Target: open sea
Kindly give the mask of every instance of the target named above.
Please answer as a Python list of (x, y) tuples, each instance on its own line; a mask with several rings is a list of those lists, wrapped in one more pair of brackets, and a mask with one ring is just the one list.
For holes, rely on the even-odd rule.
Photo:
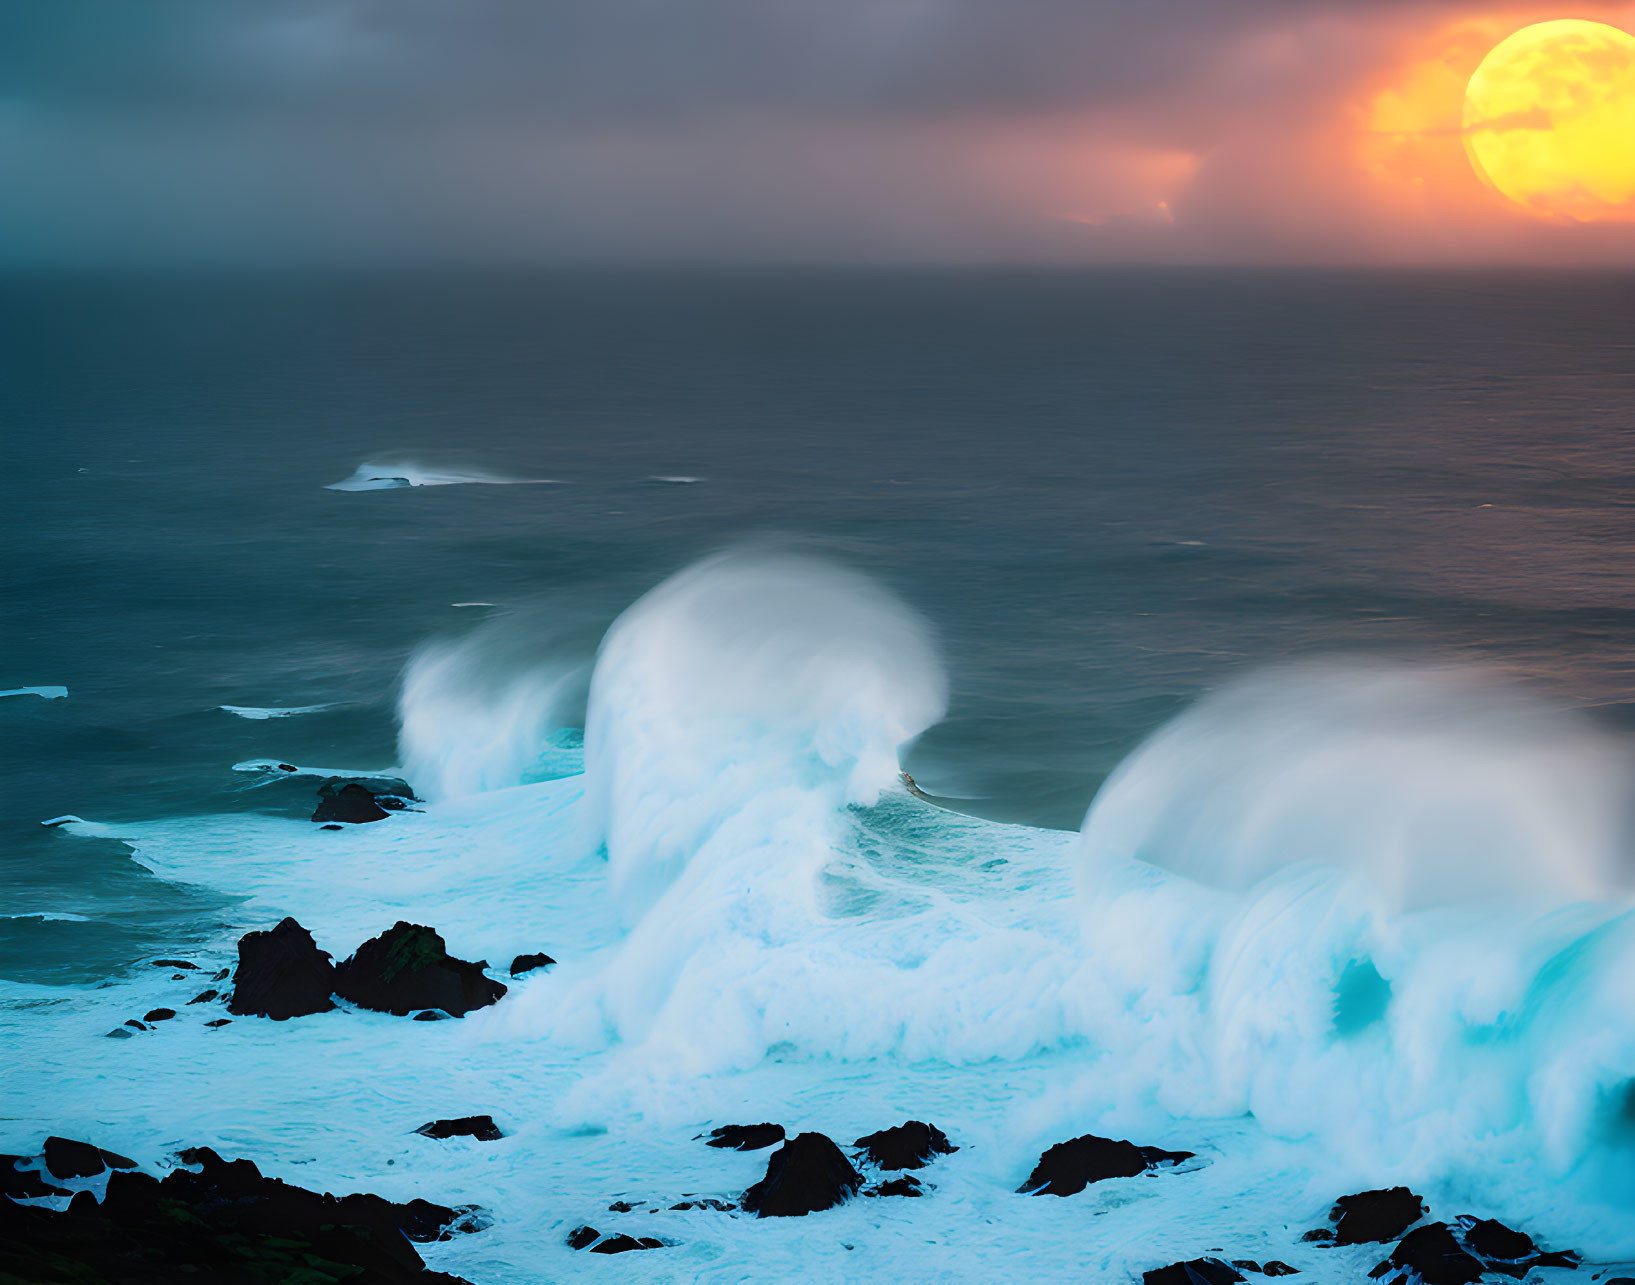
[[(14, 276), (0, 282), (0, 1048), (0, 1151), (29, 1153), (54, 1132), (150, 1161), (201, 1143), (305, 1185), (482, 1206), (489, 1229), (423, 1248), (429, 1264), (483, 1285), (601, 1273), (665, 1279), (1121, 1279), (1199, 1253), (1288, 1261), (1314, 1280), (1365, 1279), (1382, 1249), (1303, 1243), (1340, 1193), (1409, 1183), (1440, 1217), (1496, 1217), (1605, 1265), (1635, 1256), (1635, 276), (1608, 274), (1170, 270)], [(290, 914), (338, 959), (400, 918), (430, 925), (512, 988), (496, 1006), (441, 1024), (355, 1011), (213, 1027), (158, 957), (229, 967), (238, 937)], [(685, 1194), (732, 1199), (763, 1173), (766, 1153), (713, 1152), (692, 1139), (717, 1124), (774, 1121), (844, 1140), (912, 1118), (934, 1121), (961, 1149), (925, 1171), (930, 1198), (862, 1200), (798, 1221), (668, 1209)], [(1015, 1194), (1046, 1145), (1089, 1132), (1199, 1153), (1186, 1171), (1107, 1183), (1066, 1201)], [(326, 779), (403, 776), (423, 802), (375, 824), (328, 832), (308, 820)], [(665, 1239), (666, 1250), (592, 1261), (563, 1242), (579, 1224)], [(434, 1143), (411, 1133), (425, 1119), (492, 1112), (506, 1139)], [(180, 1016), (130, 1040), (106, 1032), (162, 1004)], [(512, 981), (504, 963), (533, 950), (559, 963)]]

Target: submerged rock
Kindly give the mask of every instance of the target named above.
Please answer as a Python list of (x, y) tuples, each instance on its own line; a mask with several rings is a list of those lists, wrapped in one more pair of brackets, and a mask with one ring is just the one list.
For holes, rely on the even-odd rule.
[(1161, 1166), (1172, 1166), (1192, 1157), (1194, 1153), (1166, 1151), (1156, 1147), (1140, 1147), (1128, 1141), (1107, 1139), (1093, 1135), (1085, 1135), (1046, 1149), (1025, 1183), (1017, 1190), (1021, 1193), (1067, 1196), (1078, 1193), (1091, 1183), (1119, 1177), (1132, 1177)]
[(1337, 1200), (1330, 1214), (1330, 1220), (1335, 1223), (1335, 1243), (1341, 1245), (1389, 1241), (1400, 1236), (1426, 1213), (1422, 1198), (1404, 1186), (1342, 1196)]
[(867, 1197), (922, 1197), (924, 1192), (918, 1180), (909, 1175), (903, 1175), (865, 1190), (863, 1194)]
[(510, 975), (516, 977), (541, 968), (552, 966), (557, 962), (547, 954), (539, 953), (518, 955), (513, 959), (510, 970)]
[(238, 965), (233, 993), (228, 1003), (229, 1011), (242, 1015), (257, 1015), (279, 1020), (332, 1010), (334, 1006), (331, 997), (336, 988), (336, 975), (329, 954), (317, 948), (310, 933), (293, 918), (286, 918), (270, 931), (248, 933), (238, 941)]
[(60, 1179), (93, 1177), (102, 1173), (105, 1169), (128, 1170), (137, 1167), (133, 1160), (83, 1142), (53, 1136), (47, 1138), (43, 1150), (46, 1167), (52, 1176)]
[(731, 1212), (740, 1208), (737, 1204), (712, 1198), (695, 1198), (684, 1200), (669, 1207), (673, 1211), (706, 1210), (721, 1212)]
[(711, 1147), (741, 1151), (753, 1151), (776, 1145), (785, 1140), (786, 1134), (783, 1125), (768, 1123), (750, 1125), (730, 1125), (718, 1127), (710, 1132), (706, 1144)]
[(208, 989), (186, 1002), (190, 1005), (213, 1002), (219, 997), (219, 993), (214, 989)]
[(1445, 1223), (1431, 1223), (1410, 1232), (1400, 1241), (1390, 1258), (1376, 1266), (1370, 1273), (1370, 1277), (1387, 1278), (1387, 1285), (1474, 1285), (1482, 1278), (1484, 1264), (1462, 1249)]
[(864, 1150), (864, 1158), (877, 1167), (887, 1170), (918, 1169), (939, 1155), (950, 1154), (958, 1150), (936, 1126), (918, 1121), (908, 1121), (901, 1125), (861, 1137), (853, 1145)]
[(312, 822), (355, 824), (375, 822), (385, 818), (390, 814), (377, 803), (375, 795), (363, 786), (353, 781), (337, 787), (326, 785), (320, 791), (320, 800), (311, 817)]
[(1234, 1267), (1221, 1260), (1213, 1258), (1201, 1258), (1174, 1263), (1160, 1268), (1145, 1271), (1143, 1275), (1143, 1285), (1226, 1285), (1246, 1279)]
[(416, 1129), (415, 1133), (431, 1138), (441, 1140), (457, 1137), (471, 1137), (480, 1141), (499, 1140), (505, 1136), (489, 1115), (479, 1115), (462, 1118), (434, 1120)]
[(615, 1233), (604, 1238), (601, 1232), (588, 1226), (580, 1226), (569, 1233), (566, 1242), (571, 1249), (578, 1250), (590, 1249), (595, 1254), (614, 1254), (633, 1251), (665, 1248), (665, 1242), (652, 1237), (636, 1238), (620, 1233)]
[(862, 1186), (862, 1178), (831, 1139), (818, 1133), (808, 1131), (785, 1143), (770, 1157), (766, 1177), (746, 1191), (741, 1201), (742, 1208), (760, 1217), (783, 1216), (800, 1216), (834, 1207), (853, 1195)]
[(199, 966), (186, 960), (174, 959), (156, 959), (149, 962), (154, 966), (185, 970), (197, 970)]
[(353, 956), (336, 968), (335, 993), (362, 1007), (403, 1016), (420, 1009), (440, 1009), (454, 1017), (494, 1003), (508, 991), (504, 985), (485, 976), (481, 965), (448, 956), (442, 937), (432, 928), (400, 921), (393, 928), (361, 945)]

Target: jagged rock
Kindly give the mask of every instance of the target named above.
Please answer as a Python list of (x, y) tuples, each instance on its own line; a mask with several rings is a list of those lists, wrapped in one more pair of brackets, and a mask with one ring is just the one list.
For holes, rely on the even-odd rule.
[(137, 1166), (133, 1160), (83, 1142), (53, 1136), (47, 1138), (43, 1150), (46, 1166), (51, 1175), (59, 1179), (93, 1177), (107, 1169), (124, 1170), (133, 1169)]
[(499, 1140), (505, 1136), (488, 1114), (452, 1119), (442, 1119), (429, 1122), (415, 1130), (417, 1134), (440, 1140), (456, 1137), (471, 1137), (480, 1141)]
[(293, 918), (286, 918), (270, 931), (250, 932), (239, 939), (235, 988), (227, 1006), (231, 1013), (265, 1016), (277, 1020), (333, 1010), (332, 994), (336, 991), (336, 975), (329, 954), (317, 948), (310, 933)]
[(1156, 1147), (1139, 1147), (1125, 1140), (1112, 1140), (1089, 1134), (1047, 1148), (1024, 1185), (1017, 1190), (1021, 1193), (1067, 1196), (1078, 1193), (1091, 1183), (1112, 1178), (1135, 1176), (1157, 1167), (1173, 1165), (1190, 1158), (1195, 1153), (1166, 1151)]
[(64, 1194), (62, 1189), (45, 1182), (39, 1170), (22, 1170), (17, 1167), (25, 1157), (0, 1154), (0, 1195), (19, 1199), (58, 1195)]
[(1410, 1232), (1399, 1242), (1389, 1259), (1379, 1264), (1369, 1273), (1372, 1278), (1388, 1277), (1388, 1285), (1471, 1285), (1481, 1280), (1483, 1264), (1461, 1248), (1445, 1223), (1431, 1223)]
[(1236, 1269), (1221, 1260), (1212, 1258), (1199, 1258), (1145, 1271), (1143, 1275), (1143, 1285), (1228, 1285), (1245, 1279)]
[(839, 1205), (862, 1186), (862, 1178), (831, 1139), (819, 1133), (808, 1132), (786, 1142), (770, 1157), (766, 1177), (746, 1191), (741, 1201), (742, 1208), (759, 1216), (802, 1216)]
[(388, 817), (388, 811), (380, 806), (374, 794), (360, 784), (350, 782), (338, 787), (327, 785), (320, 790), (320, 800), (311, 818), (313, 822), (356, 824), (375, 822)]
[(227, 1162), (203, 1147), (182, 1156), (202, 1171), (174, 1170), (162, 1181), (142, 1172), (122, 1171), (111, 1175), (103, 1202), (83, 1190), (61, 1214), (0, 1201), (0, 1272), (10, 1279), (48, 1281), (113, 1280), (125, 1285), (172, 1285), (176, 1280), (333, 1282), (357, 1278), (387, 1285), (411, 1281), (460, 1285), (457, 1278), (427, 1271), (409, 1239), (426, 1241), (463, 1228), (460, 1213), (421, 1201), (398, 1206), (370, 1194), (335, 1198), (262, 1177), (250, 1161)]
[(660, 1249), (665, 1247), (664, 1242), (652, 1237), (635, 1238), (621, 1233), (616, 1233), (594, 1245), (589, 1252), (596, 1254), (614, 1254), (640, 1250)]
[(231, 975), (231, 970), (227, 968), (223, 968), (213, 975), (212, 980), (219, 981), (227, 979)]
[(632, 1212), (641, 1206), (621, 1200), (616, 1200), (608, 1206), (608, 1212), (625, 1213)]
[(159, 1008), (150, 1011), (144, 1015), (144, 1020), (150, 1024), (169, 1020), (175, 1017), (175, 1011), (168, 1008)]
[(901, 1125), (861, 1137), (853, 1145), (864, 1150), (864, 1158), (877, 1167), (887, 1170), (918, 1169), (938, 1155), (953, 1153), (959, 1149), (950, 1144), (945, 1134), (935, 1126), (918, 1121), (908, 1121)]
[(918, 1180), (908, 1175), (905, 1175), (886, 1181), (864, 1191), (865, 1197), (920, 1197), (925, 1194)]
[(588, 1226), (580, 1226), (569, 1233), (566, 1242), (572, 1250), (582, 1250), (588, 1247), (601, 1237), (601, 1233), (595, 1229)]
[(187, 1002), (189, 1005), (212, 1002), (219, 997), (219, 993), (213, 989), (208, 989)]
[(785, 1140), (786, 1134), (783, 1125), (768, 1123), (750, 1125), (728, 1125), (711, 1130), (706, 1145), (716, 1148), (749, 1151), (757, 1150), (776, 1145)]
[(154, 966), (166, 967), (184, 970), (197, 970), (199, 966), (186, 960), (172, 959), (157, 959), (149, 962)]
[(1382, 1242), (1398, 1238), (1426, 1213), (1421, 1197), (1405, 1187), (1388, 1188), (1339, 1197), (1330, 1214), (1330, 1220), (1335, 1223), (1335, 1243), (1339, 1245)]
[(1495, 1220), (1478, 1220), (1466, 1229), (1463, 1237), (1465, 1248), (1483, 1259), (1513, 1262), (1529, 1257), (1535, 1253), (1536, 1245), (1530, 1236), (1514, 1230)]
[(517, 977), (537, 969), (554, 965), (557, 961), (548, 955), (540, 953), (516, 955), (511, 965), (510, 976)]
[(504, 985), (485, 976), (480, 965), (448, 956), (442, 937), (432, 928), (399, 921), (393, 928), (360, 946), (354, 956), (336, 968), (335, 992), (361, 1007), (401, 1015), (422, 1009), (440, 1009), (454, 1017), (494, 1003), (508, 991)]
[(1240, 1270), (1273, 1277), (1300, 1274), (1299, 1270), (1279, 1260), (1269, 1260), (1263, 1264), (1250, 1260), (1232, 1260), (1231, 1266)]
[(731, 1212), (737, 1210), (739, 1206), (734, 1203), (711, 1198), (686, 1199), (670, 1207), (671, 1211), (710, 1210), (720, 1212)]

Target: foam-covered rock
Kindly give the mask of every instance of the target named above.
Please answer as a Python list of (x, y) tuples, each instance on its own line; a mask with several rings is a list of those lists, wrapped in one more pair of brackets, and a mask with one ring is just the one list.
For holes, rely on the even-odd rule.
[(393, 928), (361, 945), (353, 956), (336, 968), (335, 993), (362, 1007), (403, 1016), (421, 1009), (439, 1009), (455, 1017), (494, 1003), (508, 991), (504, 985), (485, 976), (482, 965), (448, 956), (442, 937), (432, 928), (400, 921)]
[(1394, 1187), (1339, 1197), (1331, 1211), (1330, 1220), (1335, 1223), (1334, 1242), (1339, 1245), (1382, 1242), (1395, 1239), (1425, 1215), (1426, 1210), (1421, 1197), (1405, 1187)]
[(260, 1015), (277, 1020), (333, 1010), (332, 996), (336, 988), (336, 975), (328, 953), (318, 949), (310, 933), (293, 918), (286, 918), (269, 931), (247, 933), (238, 941), (238, 963), (233, 994), (228, 1003), (229, 1011), (242, 1015)]
[(545, 953), (520, 954), (513, 959), (510, 969), (510, 975), (514, 977), (520, 976), (532, 971), (554, 965), (556, 961)]
[(93, 1177), (102, 1173), (106, 1169), (133, 1169), (137, 1166), (133, 1160), (79, 1141), (53, 1136), (47, 1138), (43, 1150), (46, 1168), (53, 1177), (61, 1179)]
[(743, 1193), (742, 1208), (761, 1217), (784, 1216), (802, 1216), (834, 1207), (853, 1195), (862, 1185), (862, 1178), (831, 1139), (822, 1134), (808, 1131), (787, 1142), (770, 1156), (766, 1177)]
[(1145, 1271), (1143, 1275), (1143, 1285), (1227, 1285), (1245, 1280), (1244, 1276), (1230, 1265), (1216, 1258), (1199, 1258)]
[(1384, 1278), (1387, 1285), (1470, 1285), (1481, 1280), (1484, 1265), (1462, 1248), (1446, 1224), (1438, 1222), (1425, 1225), (1410, 1232), (1399, 1242), (1389, 1259), (1377, 1265), (1370, 1273), (1371, 1277)]
[(1091, 1135), (1085, 1135), (1048, 1148), (1018, 1191), (1025, 1194), (1067, 1196), (1081, 1192), (1088, 1184), (1113, 1178), (1136, 1176), (1155, 1168), (1172, 1166), (1193, 1156), (1191, 1152), (1172, 1152), (1154, 1147), (1142, 1147), (1125, 1140), (1114, 1140)]
[(881, 1170), (919, 1169), (938, 1155), (950, 1154), (958, 1150), (936, 1126), (918, 1121), (908, 1121), (901, 1125), (858, 1138), (853, 1145), (862, 1149), (866, 1160)]
[(356, 824), (375, 822), (385, 818), (390, 814), (377, 801), (376, 796), (363, 786), (354, 781), (337, 786), (327, 785), (321, 788), (319, 802), (310, 819), (314, 822)]

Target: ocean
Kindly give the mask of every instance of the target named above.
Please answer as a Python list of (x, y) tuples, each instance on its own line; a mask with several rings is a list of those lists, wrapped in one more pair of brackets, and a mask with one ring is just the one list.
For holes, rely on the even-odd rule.
[[(0, 1150), (29, 1154), (47, 1133), (87, 1138), (148, 1163), (200, 1143), (302, 1184), (482, 1206), (489, 1229), (423, 1248), (431, 1265), (478, 1282), (553, 1280), (599, 1269), (662, 1279), (1109, 1278), (1219, 1249), (1345, 1280), (1384, 1254), (1301, 1242), (1341, 1193), (1409, 1183), (1438, 1217), (1491, 1216), (1606, 1263), (1635, 1259), (1635, 810), (1635, 277), (1613, 274), (1183, 270), (493, 272), (11, 276), (0, 291), (0, 424), (6, 563), (0, 697)], [(456, 956), (492, 961), (511, 994), (457, 1022), (419, 1023), (358, 1010), (210, 1028), (158, 958), (231, 966), (238, 937), (290, 914), (338, 959), (400, 918), (438, 927)], [(930, 1198), (862, 1200), (796, 1221), (667, 1208), (686, 1194), (736, 1199), (766, 1162), (694, 1141), (711, 1126), (772, 1120), (844, 1141), (910, 1118), (934, 1121), (961, 1149), (925, 1171)], [(1015, 1194), (1045, 1146), (1089, 1132), (1199, 1153), (1189, 1167), (1057, 1200)], [(308, 820), (326, 779), (402, 775), (423, 801), (376, 824), (328, 832)], [(593, 1261), (564, 1242), (581, 1223), (666, 1240), (665, 1250)], [(425, 1119), (485, 1111), (509, 1137), (434, 1143), (411, 1133)], [(130, 1040), (105, 1033), (161, 1004), (180, 1016)], [(503, 964), (533, 950), (559, 963), (513, 982)]]

